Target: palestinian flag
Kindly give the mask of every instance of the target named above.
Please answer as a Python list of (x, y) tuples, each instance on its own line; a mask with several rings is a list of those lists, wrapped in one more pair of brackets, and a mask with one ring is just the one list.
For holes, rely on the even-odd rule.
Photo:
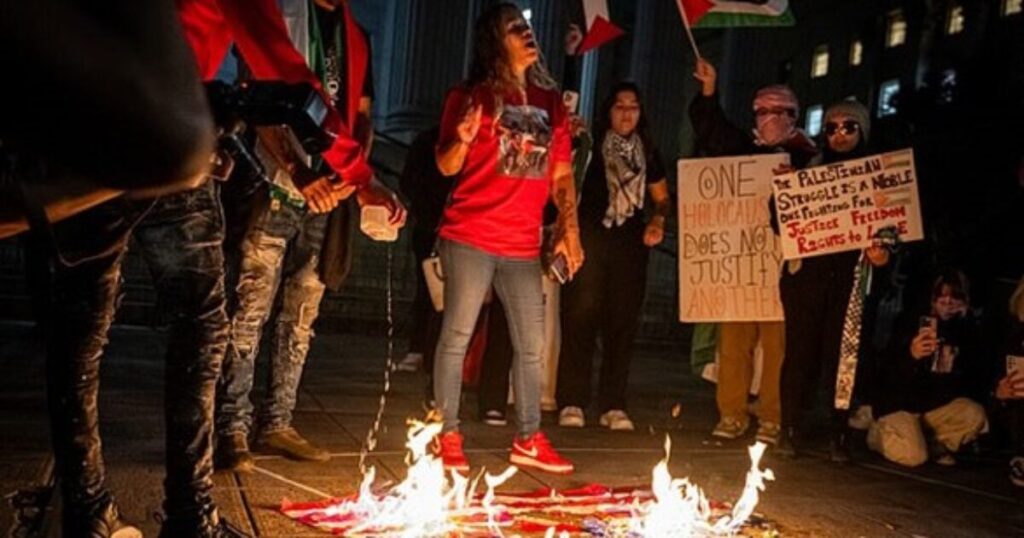
[(624, 31), (611, 22), (609, 13), (607, 0), (582, 0), (583, 9), (586, 20), (586, 34), (575, 54), (581, 55), (623, 35)]
[(685, 21), (688, 21), (691, 28), (716, 28), (760, 26), (791, 26), (796, 24), (787, 0), (675, 0)]

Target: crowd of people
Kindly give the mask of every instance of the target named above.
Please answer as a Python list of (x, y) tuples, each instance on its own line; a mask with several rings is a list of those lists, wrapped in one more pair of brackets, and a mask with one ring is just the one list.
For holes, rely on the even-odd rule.
[[(248, 473), (254, 468), (253, 450), (314, 462), (331, 457), (292, 427), (292, 414), (322, 297), (342, 285), (352, 256), (351, 235), (359, 207), (385, 209), (392, 227), (403, 226), (406, 210), (395, 194), (375, 178), (370, 165), (372, 89), (368, 43), (343, 0), (180, 0), (171, 19), (147, 19), (125, 2), (83, 25), (105, 20), (158, 38), (175, 71), (137, 75), (171, 77), (184, 96), (166, 103), (171, 116), (192, 118), (168, 129), (168, 140), (97, 140), (97, 144), (166, 144), (178, 150), (140, 166), (108, 174), (106, 152), (54, 154), (27, 120), (4, 130), (5, 184), (17, 192), (27, 227), (26, 256), (47, 346), (47, 382), (53, 446), (64, 500), (64, 537), (135, 537), (106, 485), (97, 409), (99, 366), (120, 295), (120, 267), (132, 236), (152, 274), (163, 316), (169, 327), (166, 361), (167, 471), (162, 536), (217, 538), (238, 533), (219, 514), (210, 493), (214, 468)], [(516, 5), (502, 2), (484, 11), (474, 27), (469, 77), (447, 92), (439, 126), (419, 134), (409, 151), (400, 188), (415, 215), (410, 241), (419, 264), (409, 355), (397, 368), (426, 371), (425, 399), (443, 421), (434, 448), (447, 470), (469, 471), (459, 421), (466, 360), (479, 362), (478, 415), (487, 425), (505, 426), (509, 400), (514, 402), (515, 433), (510, 444), (510, 463), (562, 475), (575, 470), (541, 430), (542, 410), (556, 411), (559, 428), (583, 428), (592, 410), (599, 426), (620, 432), (635, 429), (627, 404), (629, 372), (645, 293), (649, 252), (665, 240), (672, 204), (663, 156), (654, 143), (640, 87), (627, 81), (610, 87), (590, 129), (570, 107), (544, 63), (530, 25)], [(717, 439), (742, 439), (756, 419), (756, 438), (786, 457), (804, 452), (819, 381), (827, 386), (831, 460), (849, 461), (852, 426), (867, 430), (867, 446), (900, 465), (951, 464), (987, 430), (1010, 432), (1016, 453), (1010, 465), (1013, 483), (1024, 487), (1024, 278), (1016, 287), (998, 347), (981, 333), (966, 276), (954, 268), (936, 271), (928, 303), (883, 321), (878, 305), (900, 253), (892, 241), (868, 249), (785, 262), (779, 284), (785, 322), (722, 322), (717, 329)], [(870, 113), (856, 101), (837, 102), (826, 111), (821, 146), (798, 127), (799, 99), (786, 85), (767, 85), (753, 96), (754, 129), (733, 126), (718, 103), (716, 69), (700, 58), (694, 75), (701, 89), (689, 108), (699, 156), (787, 153), (793, 170), (872, 154)], [(226, 123), (203, 106), (200, 83), (216, 76), (232, 42), (240, 57), (236, 82), (283, 81), (310, 87), (325, 105), (330, 144), (313, 152), (288, 127)], [(860, 356), (853, 414), (832, 404), (839, 360), (852, 351)], [(276, 304), (266, 394), (258, 413), (251, 397), (259, 345)], [(90, 88), (84, 73), (50, 73), (52, 49), (29, 49), (30, 36), (7, 36), (37, 54), (36, 70)], [(858, 331), (891, 333), (883, 346), (870, 337), (850, 340), (850, 305), (864, 303)], [(145, 98), (111, 108), (112, 124), (151, 112)], [(208, 169), (211, 153), (235, 162), (221, 182)], [(756, 406), (748, 396), (758, 352), (762, 362)], [(149, 48), (114, 47), (118, 54), (148, 55)], [(241, 143), (242, 152), (224, 151), (224, 140)], [(590, 382), (600, 348), (597, 390)], [(138, 128), (109, 135), (134, 137)], [(188, 49), (198, 69), (189, 71)]]
[[(166, 466), (161, 536), (208, 538), (243, 536), (220, 515), (211, 494), (214, 468), (250, 471), (254, 462), (247, 443), (252, 436), (260, 449), (304, 460), (324, 460), (329, 453), (305, 440), (291, 425), (292, 411), (323, 291), (340, 286), (350, 259), (350, 224), (358, 221), (352, 204), (383, 208), (396, 228), (404, 223), (405, 210), (395, 193), (378, 181), (369, 165), (371, 92), (368, 42), (343, 0), (285, 1), (189, 0), (139, 8), (132, 2), (112, 2), (94, 14), (49, 2), (12, 6), (18, 13), (5, 13), (5, 37), (33, 71), (18, 76), (16, 110), (48, 110), (92, 131), (62, 152), (36, 134), (56, 123), (12, 113), (3, 133), (5, 204), (14, 191), (21, 207), (4, 207), (5, 231), (31, 226), (23, 243), (40, 326), (46, 335), (47, 389), (54, 455), (63, 499), (61, 535), (73, 538), (130, 538), (142, 535), (124, 519), (107, 484), (97, 409), (100, 364), (120, 293), (120, 267), (129, 244), (139, 249), (153, 276), (162, 320), (169, 326), (165, 373)], [(320, 102), (316, 114), (262, 122), (237, 117), (236, 111), (211, 110), (200, 86), (217, 76), (232, 44), (240, 57), (236, 83), (272, 82), (264, 91), (277, 97), (262, 106), (301, 110), (311, 99)], [(275, 303), (281, 303), (273, 336), (267, 397), (256, 417), (250, 395), (261, 332)], [(122, 71), (109, 74), (60, 68), (66, 50), (77, 50)], [(56, 16), (67, 24), (41, 48), (37, 36), (51, 34), (6, 28), (8, 20), (33, 28)], [(334, 136), (319, 144), (307, 142), (309, 122)], [(42, 90), (54, 87), (85, 101), (55, 99)], [(155, 152), (160, 156), (139, 164), (131, 158)], [(96, 89), (96, 79), (112, 85), (126, 76), (133, 81)], [(215, 102), (216, 84), (207, 84), (209, 102)], [(118, 94), (123, 88), (139, 88), (136, 93)]]
[[(534, 195), (529, 226), (533, 251), (515, 253), (504, 244), (518, 228), (506, 214), (531, 196), (525, 188), (511, 189), (506, 182), (531, 176), (505, 168), (506, 150), (519, 151), (519, 145), (494, 144), (495, 95), (479, 95), (480, 79), (471, 79), (448, 94), (441, 128), (430, 130), (413, 147), (403, 183), (414, 218), (414, 247), (421, 262), (440, 248), (441, 266), (452, 268), (445, 276), (443, 308), (430, 302), (427, 282), (421, 275), (414, 307), (410, 351), (399, 370), (425, 369), (429, 379), (426, 400), (444, 411), (445, 427), (438, 450), (448, 467), (465, 471), (468, 465), (457, 429), (457, 396), (463, 382), (477, 383), (479, 420), (494, 427), (507, 425), (506, 404), (513, 401), (521, 437), (537, 436), (537, 408), (556, 412), (559, 427), (584, 428), (593, 410), (600, 426), (615, 430), (634, 430), (626, 403), (630, 363), (645, 292), (649, 251), (663, 240), (671, 203), (662, 158), (651, 138), (639, 87), (627, 81), (612, 86), (590, 129), (575, 115), (536, 98), (556, 123), (569, 114), (572, 157), (566, 154), (564, 127), (553, 123), (550, 139), (552, 202)], [(1009, 312), (988, 313), (1006, 324), (998, 332), (1006, 345), (980, 345), (979, 307), (970, 303), (967, 278), (955, 267), (933, 267), (909, 282), (896, 266), (908, 256), (893, 229), (880, 231), (873, 247), (853, 251), (785, 261), (779, 284), (784, 321), (721, 322), (714, 327), (718, 421), (710, 436), (723, 440), (743, 439), (756, 419), (755, 439), (771, 445), (775, 454), (795, 458), (815, 444), (815, 405), (826, 401), (829, 460), (848, 463), (855, 440), (866, 437), (866, 446), (897, 464), (914, 466), (930, 460), (948, 466), (965, 447), (977, 448), (979, 435), (991, 430), (1010, 434), (1015, 453), (1010, 472), (1014, 484), (1022, 484), (1020, 401), (1024, 396), (1024, 373), (1019, 371), (1022, 281)], [(798, 128), (799, 99), (787, 85), (767, 85), (756, 92), (751, 105), (755, 123), (751, 131), (732, 124), (718, 103), (716, 69), (708, 60), (698, 58), (694, 75), (700, 88), (689, 109), (697, 155), (710, 157), (786, 153), (790, 164), (777, 173), (860, 158), (882, 152), (871, 142), (871, 112), (855, 99), (839, 101), (824, 111), (820, 141)], [(518, 253), (540, 263), (532, 277), (533, 333), (525, 335), (518, 303), (508, 304), (502, 260)], [(566, 283), (547, 270), (552, 237), (558, 237), (577, 220), (578, 242), (586, 258)], [(897, 288), (922, 287), (924, 280), (933, 282), (930, 302), (916, 310), (911, 303), (896, 316), (881, 315), (881, 301)], [(854, 402), (835, 403), (840, 360), (852, 355), (856, 365)], [(567, 207), (557, 191), (556, 173), (566, 175), (569, 162), (575, 167), (578, 207)], [(544, 440), (538, 469), (568, 473), (573, 467)], [(528, 96), (552, 83), (523, 76), (520, 89)], [(510, 32), (528, 29), (511, 6), (504, 15)], [(470, 253), (490, 262), (482, 272), (466, 272)], [(454, 152), (453, 144), (475, 158), (487, 149), (486, 169)], [(598, 347), (601, 357), (596, 389), (591, 386)], [(505, 232), (497, 244), (487, 238), (496, 225)], [(500, 104), (529, 102), (521, 96), (504, 95)], [(508, 36), (508, 59), (517, 58), (516, 41)], [(773, 199), (768, 200), (774, 232), (779, 234)], [(513, 443), (513, 462), (530, 465), (517, 455), (520, 438)], [(470, 233), (461, 223), (469, 217), (480, 219)], [(465, 259), (444, 253), (465, 248)], [(433, 164), (428, 157), (432, 144), (439, 148)], [(493, 179), (486, 188), (479, 183), (481, 174)], [(748, 390), (758, 387), (753, 402)], [(538, 242), (537, 227), (546, 232)]]

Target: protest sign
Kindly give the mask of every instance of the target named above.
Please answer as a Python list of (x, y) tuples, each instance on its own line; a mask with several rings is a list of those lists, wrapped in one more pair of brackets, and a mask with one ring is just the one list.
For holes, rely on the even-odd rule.
[(788, 154), (763, 155), (679, 160), (678, 189), (680, 321), (687, 322), (760, 321), (781, 321), (783, 317), (778, 289), (779, 269), (782, 259), (778, 238), (770, 227), (768, 203), (772, 190), (773, 171), (788, 162)]
[(878, 229), (894, 227), (903, 242), (923, 239), (923, 230), (912, 149), (906, 149), (787, 173), (775, 178), (773, 186), (784, 257), (789, 260), (871, 247)]

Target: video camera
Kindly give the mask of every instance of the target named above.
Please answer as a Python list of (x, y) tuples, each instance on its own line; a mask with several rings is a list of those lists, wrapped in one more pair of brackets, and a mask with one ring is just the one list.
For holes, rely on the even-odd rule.
[(286, 126), (307, 155), (315, 155), (329, 149), (335, 136), (326, 129), (328, 107), (320, 93), (309, 83), (292, 84), (279, 81), (249, 81), (236, 85), (218, 81), (206, 83), (207, 95), (219, 133), (218, 152), (211, 175), (219, 179), (227, 179), (237, 164), (248, 169), (240, 175), (266, 180), (263, 164), (251, 151), (254, 137), (248, 127), (277, 126)]
[(287, 125), (308, 154), (317, 154), (329, 148), (335, 137), (324, 128), (328, 113), (328, 107), (320, 93), (308, 83), (291, 84), (278, 81), (251, 81), (235, 85), (215, 81), (206, 84), (207, 94), (216, 124), (226, 132), (233, 131), (239, 122), (252, 126)]

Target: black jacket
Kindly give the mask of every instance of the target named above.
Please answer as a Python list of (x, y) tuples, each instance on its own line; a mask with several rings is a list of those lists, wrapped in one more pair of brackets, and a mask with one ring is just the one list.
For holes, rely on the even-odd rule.
[(876, 416), (880, 417), (896, 411), (923, 413), (942, 406), (959, 397), (966, 397), (983, 403), (990, 388), (988, 369), (981, 344), (979, 323), (972, 315), (939, 322), (938, 334), (943, 344), (954, 345), (958, 349), (950, 373), (937, 373), (933, 371), (934, 360), (930, 356), (916, 361), (910, 354), (911, 342), (918, 332), (920, 315), (926, 315), (928, 311), (917, 311), (917, 315), (905, 316), (899, 323), (886, 357), (879, 365), (880, 384), (876, 399)]
[(412, 220), (412, 247), (417, 259), (421, 260), (429, 256), (435, 244), (439, 225), (454, 181), (454, 177), (446, 177), (437, 168), (434, 151), (439, 135), (439, 127), (436, 126), (420, 133), (412, 143), (408, 151), (405, 164), (399, 185), (400, 191), (409, 203), (409, 213)]
[(771, 153), (783, 151), (789, 153), (791, 165), (797, 169), (804, 168), (817, 151), (812, 141), (801, 133), (780, 146), (767, 147), (755, 144), (752, 135), (731, 123), (718, 103), (717, 94), (708, 97), (698, 94), (691, 104), (689, 111), (696, 137), (696, 147), (699, 155), (709, 157)]

